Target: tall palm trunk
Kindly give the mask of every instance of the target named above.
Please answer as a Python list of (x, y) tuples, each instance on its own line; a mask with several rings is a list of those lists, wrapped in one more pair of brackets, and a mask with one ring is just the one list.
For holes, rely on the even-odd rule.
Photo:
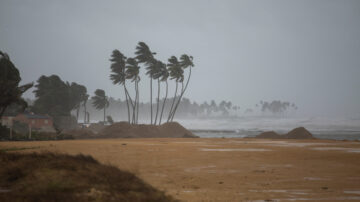
[(105, 123), (106, 119), (105, 121), (106, 115), (106, 106), (104, 106), (104, 122), (103, 122), (105, 126)]
[(136, 122), (136, 112), (137, 104), (138, 96), (137, 89), (138, 91), (137, 86), (137, 82), (135, 79), (135, 98), (134, 102), (133, 111), (132, 123), (135, 124)]
[(126, 100), (128, 115), (128, 123), (130, 123), (130, 111), (129, 106), (128, 95), (127, 90), (125, 85), (124, 83), (124, 88)]
[(173, 108), (176, 98), (177, 91), (178, 87), (178, 83), (176, 80), (176, 86), (175, 93), (172, 104), (170, 109), (169, 114), (167, 121), (168, 123), (170, 121), (172, 113)]
[(177, 108), (177, 107), (179, 104), (181, 100), (181, 96), (182, 98), (181, 93), (182, 93), (184, 89), (184, 85), (183, 80), (181, 84), (182, 84), (181, 92), (177, 101), (177, 102), (174, 107), (173, 111), (171, 115), (171, 121), (172, 123), (175, 113), (175, 112)]
[(159, 106), (160, 98), (159, 100), (160, 96), (160, 81), (158, 78), (158, 91), (157, 104), (156, 113), (154, 125), (156, 125), (157, 121), (158, 114), (159, 110)]
[(80, 103), (76, 110), (76, 119), (78, 123), (79, 114), (80, 108), (80, 107)]
[(86, 118), (86, 112), (87, 114), (86, 107), (86, 103), (85, 101), (83, 105), (84, 107), (84, 123), (87, 123)]
[(172, 120), (176, 112), (178, 105), (179, 105), (182, 98), (184, 94), (184, 93), (186, 90), (188, 86), (191, 75), (191, 70), (192, 70), (190, 66), (190, 68), (189, 75), (184, 89), (182, 91), (179, 99), (177, 103), (173, 113), (172, 118)]
[(137, 107), (136, 120), (136, 124), (138, 124), (138, 120), (139, 110), (139, 88), (138, 84), (139, 80), (139, 77), (138, 77), (136, 85), (137, 85), (137, 93), (136, 91), (137, 95)]
[(153, 113), (152, 106), (152, 74), (150, 77), (150, 102), (151, 116), (151, 124), (153, 124), (153, 118), (152, 111)]
[(164, 99), (162, 108), (160, 116), (159, 125), (161, 125), (161, 121), (162, 119), (163, 113), (167, 98), (168, 92), (168, 83), (166, 79), (166, 94)]

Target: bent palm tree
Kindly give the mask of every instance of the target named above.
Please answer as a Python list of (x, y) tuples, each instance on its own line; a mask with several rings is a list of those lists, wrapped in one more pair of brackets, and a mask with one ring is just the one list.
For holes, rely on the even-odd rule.
[(139, 42), (136, 48), (136, 52), (135, 52), (138, 63), (144, 63), (147, 71), (146, 74), (149, 75), (150, 79), (150, 104), (151, 124), (153, 123), (153, 119), (152, 100), (152, 87), (153, 73), (156, 60), (155, 60), (153, 55), (157, 54), (152, 52), (151, 52), (149, 47), (143, 42)]
[(139, 96), (138, 83), (140, 80), (139, 73), (140, 67), (138, 66), (138, 62), (133, 58), (128, 58), (126, 62), (127, 63), (126, 68), (126, 79), (131, 79), (131, 82), (135, 82), (135, 94), (136, 94), (133, 107), (132, 123), (134, 124), (137, 123), (138, 117), (138, 112)]
[(168, 94), (168, 81), (167, 81), (169, 76), (169, 72), (168, 69), (167, 69), (165, 64), (164, 63), (161, 67), (160, 72), (161, 76), (160, 81), (165, 82), (166, 84), (166, 92), (162, 107), (162, 108), (159, 121), (159, 125), (161, 125), (161, 121), (162, 119), (163, 113), (165, 106)]
[(126, 75), (125, 71), (126, 57), (118, 50), (114, 50), (112, 53), (110, 61), (112, 62), (111, 66), (111, 70), (112, 74), (111, 73), (110, 78), (113, 82), (113, 84), (118, 84), (123, 85), (125, 94), (128, 112), (128, 121), (130, 124), (130, 115), (129, 100), (132, 107), (133, 109), (133, 105), (132, 100), (130, 96), (126, 87)]
[(158, 82), (158, 87), (157, 104), (156, 113), (154, 123), (154, 125), (156, 125), (159, 111), (160, 97), (160, 79), (162, 75), (161, 69), (165, 66), (166, 69), (166, 65), (160, 61), (156, 61), (155, 64), (155, 66), (153, 68), (153, 79), (157, 80)]
[(175, 110), (174, 108), (172, 116), (171, 121), (172, 121), (175, 115), (176, 111), (185, 92), (188, 86), (191, 75), (191, 68), (194, 67), (193, 61), (193, 57), (185, 54), (183, 54), (180, 58), (180, 65), (183, 70), (187, 69), (189, 66), (189, 73), (185, 87), (181, 92), (180, 96), (176, 105), (175, 106)]
[(183, 83), (184, 78), (183, 74), (183, 70), (178, 60), (175, 56), (173, 56), (167, 60), (170, 62), (168, 63), (170, 79), (173, 80), (175, 80), (176, 86), (175, 92), (172, 104), (170, 108), (169, 115), (167, 121), (168, 122), (171, 120), (173, 111), (175, 106), (174, 105), (177, 96), (178, 84), (179, 82)]
[(106, 115), (106, 109), (109, 105), (109, 102), (107, 96), (105, 95), (105, 91), (101, 89), (97, 89), (95, 92), (95, 96), (92, 97), (93, 101), (93, 106), (98, 110), (104, 109), (104, 123), (105, 125)]

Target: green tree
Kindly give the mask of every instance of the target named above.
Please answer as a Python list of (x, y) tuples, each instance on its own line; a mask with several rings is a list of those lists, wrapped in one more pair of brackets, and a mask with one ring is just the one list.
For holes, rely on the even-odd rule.
[(8, 106), (14, 103), (21, 106), (23, 111), (27, 106), (26, 101), (21, 98), (22, 94), (26, 91), (33, 86), (33, 82), (25, 85), (19, 86), (19, 82), (22, 81), (18, 70), (12, 62), (7, 54), (0, 51), (0, 119)]
[(109, 102), (104, 90), (100, 89), (98, 89), (93, 93), (96, 94), (92, 97), (93, 103), (92, 103), (94, 107), (98, 110), (104, 110), (104, 123), (105, 125), (106, 117), (106, 109), (109, 105)]

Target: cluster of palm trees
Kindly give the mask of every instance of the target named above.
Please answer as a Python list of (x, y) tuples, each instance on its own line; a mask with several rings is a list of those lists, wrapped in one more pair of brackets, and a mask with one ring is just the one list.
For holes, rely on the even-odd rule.
[[(174, 98), (170, 108), (170, 111), (167, 117), (167, 122), (172, 121), (174, 117), (179, 104), (188, 86), (191, 75), (191, 68), (194, 66), (193, 61), (193, 57), (185, 54), (182, 55), (179, 61), (176, 56), (171, 56), (168, 60), (168, 64), (166, 64), (154, 57), (156, 53), (151, 51), (149, 47), (143, 42), (139, 42), (136, 47), (135, 56), (134, 58), (127, 58), (118, 50), (113, 50), (111, 57), (111, 70), (110, 79), (114, 82), (112, 83), (122, 85), (125, 95), (127, 106), (128, 118), (128, 122), (134, 124), (138, 124), (139, 104), (139, 86), (140, 78), (139, 74), (141, 65), (146, 68), (146, 75), (149, 76), (150, 86), (150, 124), (156, 125), (157, 124), (161, 125), (165, 105), (168, 94), (168, 79), (175, 81), (176, 89), (175, 87)], [(165, 82), (166, 86), (166, 91), (164, 100), (160, 112), (160, 100), (161, 82)], [(153, 81), (157, 82), (157, 100), (155, 113), (153, 109)], [(135, 94), (134, 99), (130, 95), (127, 86), (127, 80), (134, 84)], [(184, 70), (189, 69), (189, 73), (185, 85), (184, 84)], [(179, 83), (181, 86), (181, 91), (178, 93)]]

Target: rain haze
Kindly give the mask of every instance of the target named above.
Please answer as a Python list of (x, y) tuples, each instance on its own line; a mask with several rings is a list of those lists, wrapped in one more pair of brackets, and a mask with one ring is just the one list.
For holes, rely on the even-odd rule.
[(0, 201), (157, 201), (161, 202), (190, 201), (360, 201), (360, 0), (87, 0), (0, 0)]
[[(195, 66), (189, 88), (184, 95), (196, 102), (229, 100), (243, 109), (252, 108), (261, 100), (284, 100), (296, 103), (299, 108), (297, 113), (310, 116), (360, 117), (360, 56), (360, 1), (214, 1), (85, 1), (25, 1), (1, 0), (0, 5), (0, 48), (8, 53), (20, 71), (23, 83), (35, 81), (42, 75), (58, 74), (65, 81), (75, 81), (87, 87), (89, 93), (98, 88), (104, 89), (111, 97), (126, 99), (119, 85), (113, 85), (110, 79), (110, 57), (112, 50), (118, 49), (130, 58), (134, 55), (136, 43), (143, 40), (156, 53), (156, 57), (165, 62), (172, 55), (179, 56), (184, 53), (194, 56)], [(142, 70), (140, 86), (140, 101), (149, 101), (148, 81)], [(24, 96), (34, 98), (30, 90)]]

